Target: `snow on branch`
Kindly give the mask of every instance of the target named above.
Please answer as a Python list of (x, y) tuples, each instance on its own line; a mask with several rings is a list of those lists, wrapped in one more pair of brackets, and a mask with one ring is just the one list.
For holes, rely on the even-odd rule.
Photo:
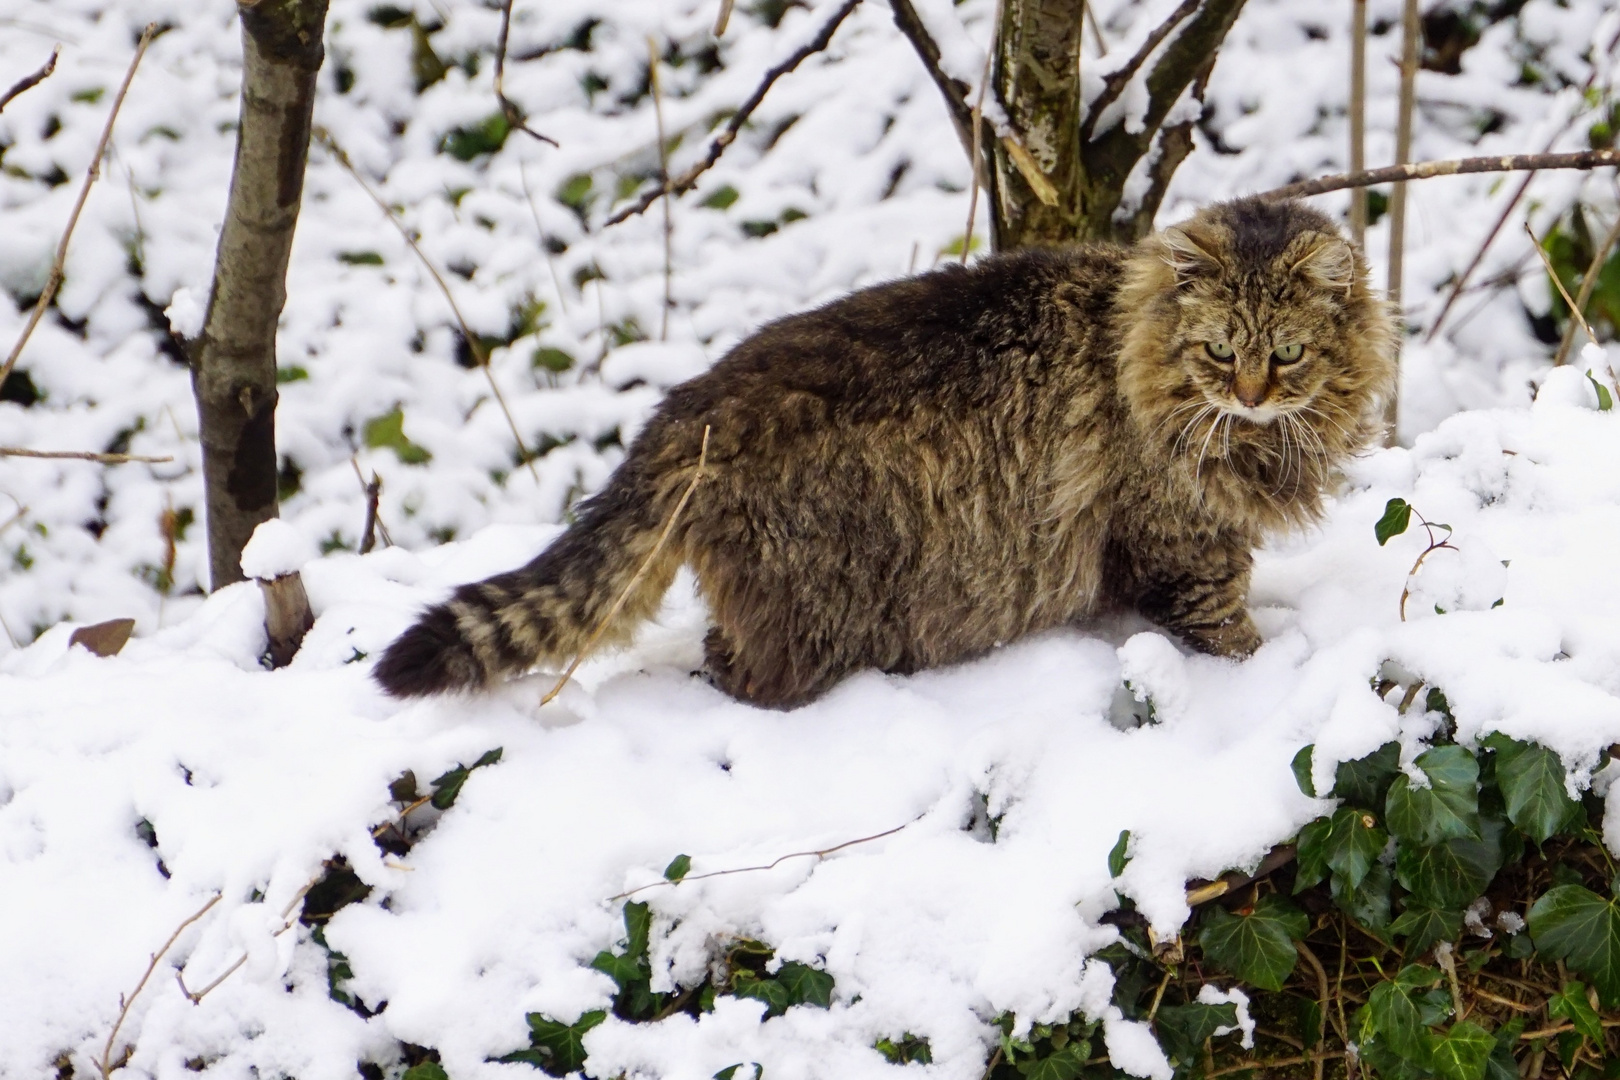
[(1592, 150), (1578, 152), (1488, 156), (1419, 162), (1327, 176), (1293, 183), (1261, 193), (1258, 197), (1270, 199), (1296, 198), (1399, 181), (1429, 178), (1439, 176), (1489, 172), (1508, 172), (1571, 169), (1587, 170), (1609, 166), (1620, 166), (1620, 150)]

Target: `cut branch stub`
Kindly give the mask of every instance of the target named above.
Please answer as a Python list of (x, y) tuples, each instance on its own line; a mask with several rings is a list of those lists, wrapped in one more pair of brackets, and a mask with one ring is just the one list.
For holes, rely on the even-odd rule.
[(265, 603), (267, 631), (271, 666), (278, 669), (290, 663), (314, 621), (307, 594), (297, 571), (267, 579), (257, 579)]

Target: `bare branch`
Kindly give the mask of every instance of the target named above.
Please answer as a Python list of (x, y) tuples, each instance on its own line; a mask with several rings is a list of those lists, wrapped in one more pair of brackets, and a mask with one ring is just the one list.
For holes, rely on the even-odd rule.
[(1105, 77), (1103, 89), (1091, 103), (1082, 125), (1081, 136), (1083, 142), (1091, 141), (1099, 117), (1120, 95), (1148, 58), (1170, 32), (1198, 8), (1200, 0), (1186, 0), (1163, 22), (1152, 30), (1135, 55), (1121, 68)]
[(1494, 172), (1509, 172), (1572, 169), (1587, 170), (1620, 164), (1620, 150), (1593, 150), (1567, 153), (1488, 156), (1421, 162), (1328, 176), (1293, 183), (1261, 193), (1258, 197), (1269, 199), (1297, 198), (1354, 188), (1362, 188), (1395, 181), (1423, 179), (1439, 176)]
[(504, 72), (513, 0), (502, 0), (502, 18), (496, 50), (493, 86), (495, 96), (505, 119), (511, 128), (522, 132), (539, 141), (555, 147), (559, 145), (555, 140), (528, 127), (522, 112), (504, 93)]
[[(1554, 359), (1554, 366), (1564, 366), (1573, 343), (1575, 326), (1577, 322), (1586, 332), (1590, 340), (1595, 344), (1596, 338), (1584, 314), (1599, 275), (1606, 261), (1609, 252), (1620, 239), (1620, 215), (1594, 252), (1593, 257), (1585, 272), (1576, 298), (1571, 305), (1572, 318), (1567, 326)], [(1553, 278), (1561, 293), (1565, 290), (1555, 274)], [(1537, 250), (1545, 257), (1545, 252), (1538, 243)]]
[(493, 394), (507, 421), (516, 444), (521, 462), (527, 466), (535, 481), (539, 481), (538, 472), (504, 396), (495, 379), (482, 343), (466, 322), (446, 281), (420, 247), (416, 239), (398, 218), (393, 209), (372, 188), (351, 162), (346, 153), (325, 128), (316, 128), (313, 134), (357, 182), (393, 225), (426, 268), (443, 295), (477, 364), (484, 372)]
[(734, 0), (721, 0), (716, 20), (711, 35), (718, 38), (724, 35), (734, 6)]
[(846, 0), (812, 40), (798, 49), (781, 63), (768, 70), (760, 83), (711, 142), (707, 153), (703, 159), (676, 178), (666, 179), (643, 193), (635, 202), (612, 215), (603, 227), (614, 225), (643, 212), (665, 195), (679, 196), (692, 188), (700, 176), (715, 164), (778, 79), (794, 70), (804, 59), (826, 48), (836, 30), (861, 0)]
[[(1349, 155), (1351, 172), (1363, 171), (1365, 166), (1366, 74), (1367, 0), (1353, 0), (1352, 4), (1349, 103)], [(1367, 202), (1364, 192), (1357, 191), (1351, 196), (1350, 215), (1350, 228), (1352, 240), (1358, 250), (1364, 250), (1367, 221)]]
[(149, 963), (139, 982), (129, 995), (121, 997), (119, 1014), (103, 1048), (101, 1056), (95, 1063), (103, 1080), (109, 1080), (113, 1068), (111, 1058), (117, 1035), (135, 1000), (144, 988), (157, 965), (186, 928), (198, 921), (221, 900), (221, 894), (217, 893), (198, 910), (180, 923), (159, 950), (151, 955)]
[(891, 0), (894, 21), (902, 34), (908, 40), (944, 99), (954, 127), (965, 152), (972, 158), (974, 144), (972, 110), (968, 100), (969, 86), (948, 76), (941, 67), (941, 52), (909, 0)]
[(16, 97), (42, 82), (53, 73), (60, 53), (60, 46), (57, 46), (43, 66), (33, 73), (21, 79), (0, 96), (0, 113)]
[(64, 278), (65, 259), (70, 239), (87, 199), (91, 187), (100, 174), (100, 163), (109, 143), (113, 127), (137, 68), (157, 31), (157, 24), (151, 22), (143, 31), (127, 71), (113, 102), (105, 125), (87, 170), (85, 178), (56, 251), (54, 260), (43, 289), (20, 336), (0, 370), (0, 386), (9, 377), (29, 338), (52, 301)]
[[(1161, 130), (1158, 139), (1158, 153), (1148, 168), (1149, 187), (1140, 200), (1132, 220), (1132, 237), (1140, 238), (1152, 231), (1153, 222), (1175, 171), (1193, 149), (1193, 130), (1196, 125), (1196, 119), (1189, 119)], [(1209, 76), (1213, 69), (1215, 59), (1213, 54), (1193, 84), (1192, 97), (1202, 104)]]
[(88, 461), (104, 464), (147, 463), (152, 464), (173, 462), (172, 456), (149, 456), (113, 453), (100, 453), (81, 451), (41, 451), (15, 447), (0, 447), (0, 457), (20, 457), (42, 459), (67, 459)]

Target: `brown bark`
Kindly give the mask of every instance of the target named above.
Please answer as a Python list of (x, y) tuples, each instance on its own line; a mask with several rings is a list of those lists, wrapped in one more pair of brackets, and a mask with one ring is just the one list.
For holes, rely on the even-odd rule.
[(1079, 67), (1084, 0), (1009, 0), (1003, 5), (996, 43), (992, 82), (1012, 126), (1058, 196), (1052, 205), (1039, 198), (1004, 146), (993, 142), (997, 192), (993, 203), (992, 240), (995, 250), (1009, 250), (1033, 244), (1061, 242), (1076, 237), (1081, 192), (1080, 129), (1081, 113)]
[(300, 573), (296, 572), (258, 581), (266, 608), (265, 623), (272, 667), (279, 669), (289, 664), (301, 645), (302, 641), (314, 622), (307, 595)]
[(285, 275), (301, 198), (317, 75), (324, 57), (322, 38), (328, 0), (262, 0), (239, 4), (244, 46), (243, 88), (235, 163), (203, 335), (194, 348), (193, 386), (198, 407), (203, 455), (212, 589), (241, 580), (240, 553), (257, 525), (277, 515), (277, 464), (274, 429), (277, 324), (285, 299)]
[(1574, 152), (1488, 156), (1416, 162), (1300, 181), (1261, 193), (1259, 197), (1271, 199), (1298, 198), (1350, 188), (1361, 188), (1399, 180), (1414, 180), (1439, 176), (1483, 173), (1572, 169), (1585, 170), (1620, 165), (1620, 150), (1593, 150)]

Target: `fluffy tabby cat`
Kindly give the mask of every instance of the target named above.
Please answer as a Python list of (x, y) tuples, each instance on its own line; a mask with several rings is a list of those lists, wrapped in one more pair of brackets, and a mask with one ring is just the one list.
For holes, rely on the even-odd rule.
[(488, 685), (504, 674), (571, 660), (636, 575), (695, 474), (705, 425), (712, 429), (705, 473), (663, 547), (602, 638), (623, 641), (657, 609), (679, 566), (691, 565), (714, 620), (705, 642), (709, 672), (721, 689), (751, 704), (788, 708), (810, 701), (856, 669), (903, 673), (975, 656), (1018, 637), (1111, 609), (1134, 608), (1205, 652), (1242, 658), (1261, 643), (1245, 605), (1253, 548), (1266, 533), (1313, 519), (1332, 469), (1372, 437), (1394, 377), (1392, 319), (1369, 287), (1364, 261), (1327, 218), (1299, 203), (1248, 199), (1214, 206), (1129, 248), (1103, 243), (1013, 253), (874, 287), (762, 328), (704, 374), (671, 390), (603, 491), (581, 506), (577, 523), (525, 567), (459, 588), (390, 646), (374, 673), (387, 692), (404, 697)]

